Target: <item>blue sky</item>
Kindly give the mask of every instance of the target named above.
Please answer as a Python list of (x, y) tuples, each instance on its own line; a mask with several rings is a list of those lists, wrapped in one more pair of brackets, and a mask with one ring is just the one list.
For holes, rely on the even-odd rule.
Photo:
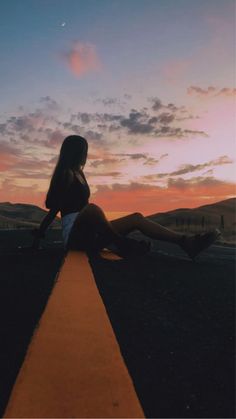
[[(193, 1), (185, 0), (123, 1), (85, 0), (45, 1), (25, 0), (21, 2), (15, 1), (2, 2), (1, 9), (2, 22), (0, 27), (1, 67), (0, 74), (3, 93), (1, 105), (3, 101), (11, 106), (15, 103), (15, 90), (19, 101), (33, 100), (38, 95), (52, 94), (61, 97), (62, 90), (78, 88), (85, 95), (96, 90), (101, 94), (110, 94), (112, 90), (116, 95), (120, 90), (137, 89), (137, 84), (145, 82), (145, 77), (150, 77), (157, 82), (162, 63), (180, 59), (190, 59), (201, 48), (215, 36), (214, 31), (218, 31), (220, 36), (221, 27), (216, 28), (207, 21), (208, 17), (218, 17), (225, 20), (232, 27), (228, 37), (233, 36), (234, 24), (233, 1)], [(77, 39), (95, 44), (105, 72), (98, 77), (94, 74), (80, 81), (71, 78), (67, 69), (60, 64), (60, 55), (70, 47), (72, 41)], [(204, 63), (195, 63), (195, 69), (185, 82), (203, 84), (211, 84), (213, 80), (232, 83), (234, 77), (232, 64), (234, 58), (231, 54), (231, 66), (220, 72), (217, 68), (211, 68), (211, 73), (198, 70), (197, 66), (204, 68)], [(233, 52), (234, 43), (232, 39), (227, 46), (229, 54)], [(129, 78), (126, 85), (123, 80), (127, 74)], [(169, 90), (166, 85), (162, 91)], [(65, 27), (60, 26), (65, 21)], [(133, 80), (130, 87), (130, 78)]]

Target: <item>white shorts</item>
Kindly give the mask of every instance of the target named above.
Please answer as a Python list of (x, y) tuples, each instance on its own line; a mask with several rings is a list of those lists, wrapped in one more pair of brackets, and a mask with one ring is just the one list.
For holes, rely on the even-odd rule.
[(79, 211), (75, 212), (67, 214), (61, 218), (62, 228), (62, 234), (64, 245), (65, 248), (66, 246), (68, 241), (69, 235), (75, 220), (76, 219), (78, 214), (79, 214)]

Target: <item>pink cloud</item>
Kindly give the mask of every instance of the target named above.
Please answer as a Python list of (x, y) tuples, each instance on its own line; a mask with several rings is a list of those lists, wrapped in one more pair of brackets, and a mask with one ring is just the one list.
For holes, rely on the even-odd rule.
[(236, 96), (236, 88), (231, 88), (233, 89), (227, 88), (223, 88), (216, 94), (219, 95), (232, 96)]
[(97, 71), (101, 69), (101, 64), (97, 54), (95, 46), (89, 43), (83, 43), (79, 41), (76, 41), (70, 51), (64, 54), (64, 58), (66, 59), (67, 64), (74, 75), (78, 77), (84, 76), (86, 73)]
[(164, 78), (168, 82), (172, 84), (176, 84), (177, 83), (182, 79), (183, 79), (192, 63), (190, 59), (183, 59), (179, 60), (175, 59), (177, 60), (172, 60), (164, 64), (161, 71)]
[(54, 147), (61, 146), (62, 143), (65, 137), (65, 136), (61, 131), (56, 129), (56, 130), (51, 132), (48, 136), (49, 140), (49, 141), (48, 145), (46, 142), (45, 145), (46, 145)]
[(236, 96), (236, 88), (231, 88), (225, 87), (220, 89), (213, 86), (210, 86), (205, 89), (198, 86), (191, 86), (187, 88), (187, 91), (188, 95), (196, 95), (200, 97), (207, 97), (226, 96)]

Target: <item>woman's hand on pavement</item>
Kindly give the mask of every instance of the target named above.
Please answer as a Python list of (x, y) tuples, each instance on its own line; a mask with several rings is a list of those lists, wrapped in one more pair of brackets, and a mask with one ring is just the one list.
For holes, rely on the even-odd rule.
[(34, 237), (32, 245), (32, 249), (38, 250), (40, 245), (40, 239), (44, 237), (44, 233), (43, 235), (39, 230), (40, 229), (34, 229), (30, 231), (33, 236)]

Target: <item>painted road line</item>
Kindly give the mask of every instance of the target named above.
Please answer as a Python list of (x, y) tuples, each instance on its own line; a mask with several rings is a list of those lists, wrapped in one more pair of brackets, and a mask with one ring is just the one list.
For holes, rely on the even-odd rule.
[(40, 321), (29, 346), (26, 356), (15, 383), (5, 412), (4, 417), (31, 418), (49, 418), (54, 417), (67, 418), (71, 417), (82, 418), (143, 418), (144, 414), (122, 356), (102, 300), (98, 291), (86, 253), (71, 251), (67, 254), (54, 287)]

